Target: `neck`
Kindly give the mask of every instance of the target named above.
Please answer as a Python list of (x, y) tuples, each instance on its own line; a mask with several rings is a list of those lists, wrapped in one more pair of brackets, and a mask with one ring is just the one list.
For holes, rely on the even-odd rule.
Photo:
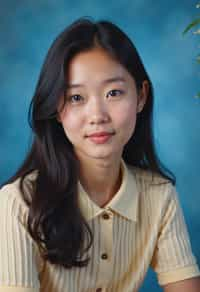
[(90, 160), (84, 161), (80, 161), (80, 181), (83, 187), (91, 199), (100, 206), (104, 206), (105, 204), (109, 202), (116, 193), (120, 187), (121, 183), (120, 160), (122, 159), (113, 159), (112, 161), (108, 160), (97, 159), (95, 160)]

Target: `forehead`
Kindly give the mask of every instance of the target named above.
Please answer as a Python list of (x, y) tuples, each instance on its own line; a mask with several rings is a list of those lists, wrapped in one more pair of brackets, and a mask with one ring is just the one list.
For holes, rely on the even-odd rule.
[(77, 84), (95, 83), (99, 83), (109, 79), (115, 79), (119, 82), (123, 80), (128, 82), (132, 78), (126, 69), (102, 48), (95, 48), (88, 51), (83, 52), (79, 53), (73, 57), (68, 66), (68, 85)]

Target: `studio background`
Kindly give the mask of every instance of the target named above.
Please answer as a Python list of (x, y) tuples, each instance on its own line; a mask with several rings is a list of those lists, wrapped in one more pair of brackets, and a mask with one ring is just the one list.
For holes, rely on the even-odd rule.
[[(193, 98), (200, 89), (200, 67), (195, 61), (199, 48), (199, 42), (198, 37), (189, 32), (184, 38), (181, 34), (185, 28), (200, 12), (195, 7), (198, 1), (190, 0), (162, 1), (142, 0), (95, 1), (89, 0), (74, 1), (54, 0), (13, 0), (1, 1), (0, 0), (0, 184), (15, 172), (28, 150), (31, 135), (27, 120), (28, 107), (31, 100), (44, 58), (49, 47), (57, 34), (78, 17), (85, 16), (91, 16), (96, 20), (102, 19), (111, 20), (122, 28), (135, 43), (147, 71), (153, 83), (155, 96), (154, 113), (154, 129), (156, 145), (160, 159), (175, 175), (177, 180), (177, 188), (191, 239), (193, 251), (200, 266), (200, 224), (199, 217), (200, 195), (200, 119), (200, 99)], [(140, 291), (144, 292), (151, 291), (157, 292), (162, 290), (158, 287), (155, 274), (150, 270)]]

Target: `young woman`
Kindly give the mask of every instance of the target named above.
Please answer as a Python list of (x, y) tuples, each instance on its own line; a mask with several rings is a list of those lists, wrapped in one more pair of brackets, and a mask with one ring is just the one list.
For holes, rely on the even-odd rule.
[(33, 145), (25, 161), (16, 174), (0, 190), (0, 292), (90, 292), (94, 291), (125, 292), (138, 291), (150, 265), (157, 274), (159, 284), (164, 287), (164, 291), (199, 292), (199, 270), (192, 252), (187, 231), (176, 191), (174, 176), (161, 165), (155, 151), (152, 130), (153, 91), (151, 82), (133, 43), (116, 25), (106, 21), (93, 22), (87, 19), (79, 19), (67, 28), (55, 40), (48, 53), (42, 69), (30, 109), (30, 120), (34, 135)]

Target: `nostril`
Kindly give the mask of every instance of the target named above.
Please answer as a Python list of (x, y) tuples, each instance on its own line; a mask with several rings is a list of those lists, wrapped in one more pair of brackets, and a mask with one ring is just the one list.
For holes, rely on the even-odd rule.
[(110, 121), (110, 119), (108, 115), (91, 115), (90, 118), (90, 124), (95, 124), (106, 123)]

